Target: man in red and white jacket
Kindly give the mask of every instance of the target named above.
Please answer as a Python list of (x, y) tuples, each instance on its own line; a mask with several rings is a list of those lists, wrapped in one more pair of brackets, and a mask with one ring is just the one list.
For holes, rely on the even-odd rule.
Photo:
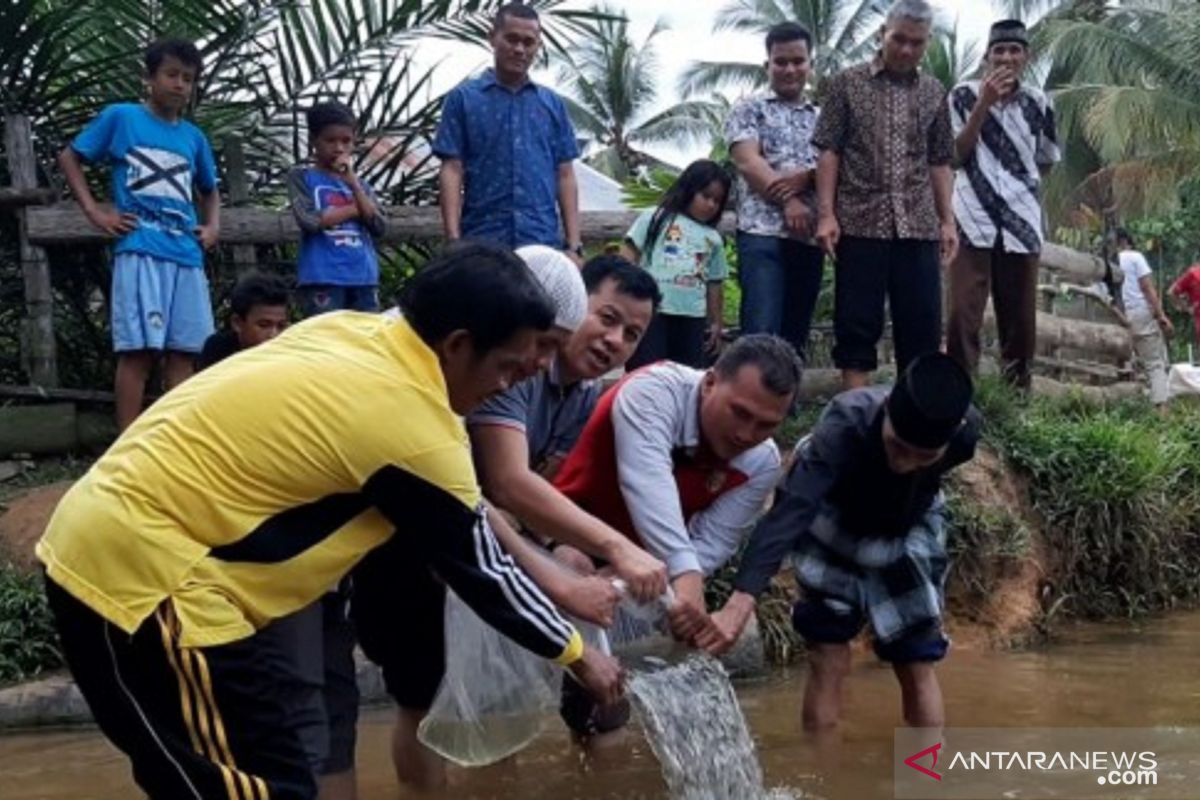
[[(772, 437), (792, 409), (801, 378), (800, 363), (792, 347), (782, 339), (767, 335), (749, 335), (734, 342), (707, 372), (662, 361), (631, 373), (604, 395), (553, 483), (559, 490), (585, 510), (608, 523), (666, 563), (677, 601), (670, 612), (672, 631), (680, 640), (691, 641), (712, 623), (704, 607), (704, 581), (734, 555), (761, 511), (779, 476), (780, 456)], [(564, 560), (578, 561), (562, 546), (555, 553)]]

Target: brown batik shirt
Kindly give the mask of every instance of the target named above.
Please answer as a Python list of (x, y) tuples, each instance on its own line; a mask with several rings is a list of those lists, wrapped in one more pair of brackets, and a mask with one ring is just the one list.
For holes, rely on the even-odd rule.
[(953, 139), (944, 86), (932, 77), (918, 73), (902, 76), (885, 71), (879, 55), (871, 62), (850, 68), (830, 78), (813, 142), (820, 150), (830, 150), (841, 156), (835, 210), (843, 236), (877, 239), (913, 239), (935, 241), (940, 240), (940, 221), (935, 204), (930, 167), (951, 165), (953, 154)]

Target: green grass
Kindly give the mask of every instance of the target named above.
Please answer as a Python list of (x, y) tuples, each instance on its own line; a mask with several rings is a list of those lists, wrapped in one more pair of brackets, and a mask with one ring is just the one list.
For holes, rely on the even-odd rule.
[(62, 658), (57, 638), (45, 597), (40, 576), (26, 574), (5, 563), (0, 563), (0, 685), (31, 679), (44, 671), (62, 666)]

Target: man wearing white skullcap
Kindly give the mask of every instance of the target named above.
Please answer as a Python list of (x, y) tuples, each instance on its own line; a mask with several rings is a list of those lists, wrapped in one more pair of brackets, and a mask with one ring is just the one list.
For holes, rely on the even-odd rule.
[(588, 296), (579, 268), (562, 251), (543, 245), (530, 245), (516, 249), (516, 254), (523, 260), (533, 273), (538, 282), (551, 298), (556, 309), (555, 326), (573, 332), (579, 328), (588, 312)]

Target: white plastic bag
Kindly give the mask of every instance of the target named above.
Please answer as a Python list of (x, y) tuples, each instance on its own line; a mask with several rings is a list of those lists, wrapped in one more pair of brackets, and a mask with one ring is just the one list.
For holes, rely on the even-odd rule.
[(530, 652), (492, 628), (475, 614), (453, 591), (448, 589), (445, 608), (446, 668), (442, 682), (428, 714), (419, 726), (418, 737), (427, 746), (447, 759), (461, 766), (483, 766), (503, 759), (525, 747), (540, 733), (550, 714), (558, 708), (563, 671), (557, 665)]

